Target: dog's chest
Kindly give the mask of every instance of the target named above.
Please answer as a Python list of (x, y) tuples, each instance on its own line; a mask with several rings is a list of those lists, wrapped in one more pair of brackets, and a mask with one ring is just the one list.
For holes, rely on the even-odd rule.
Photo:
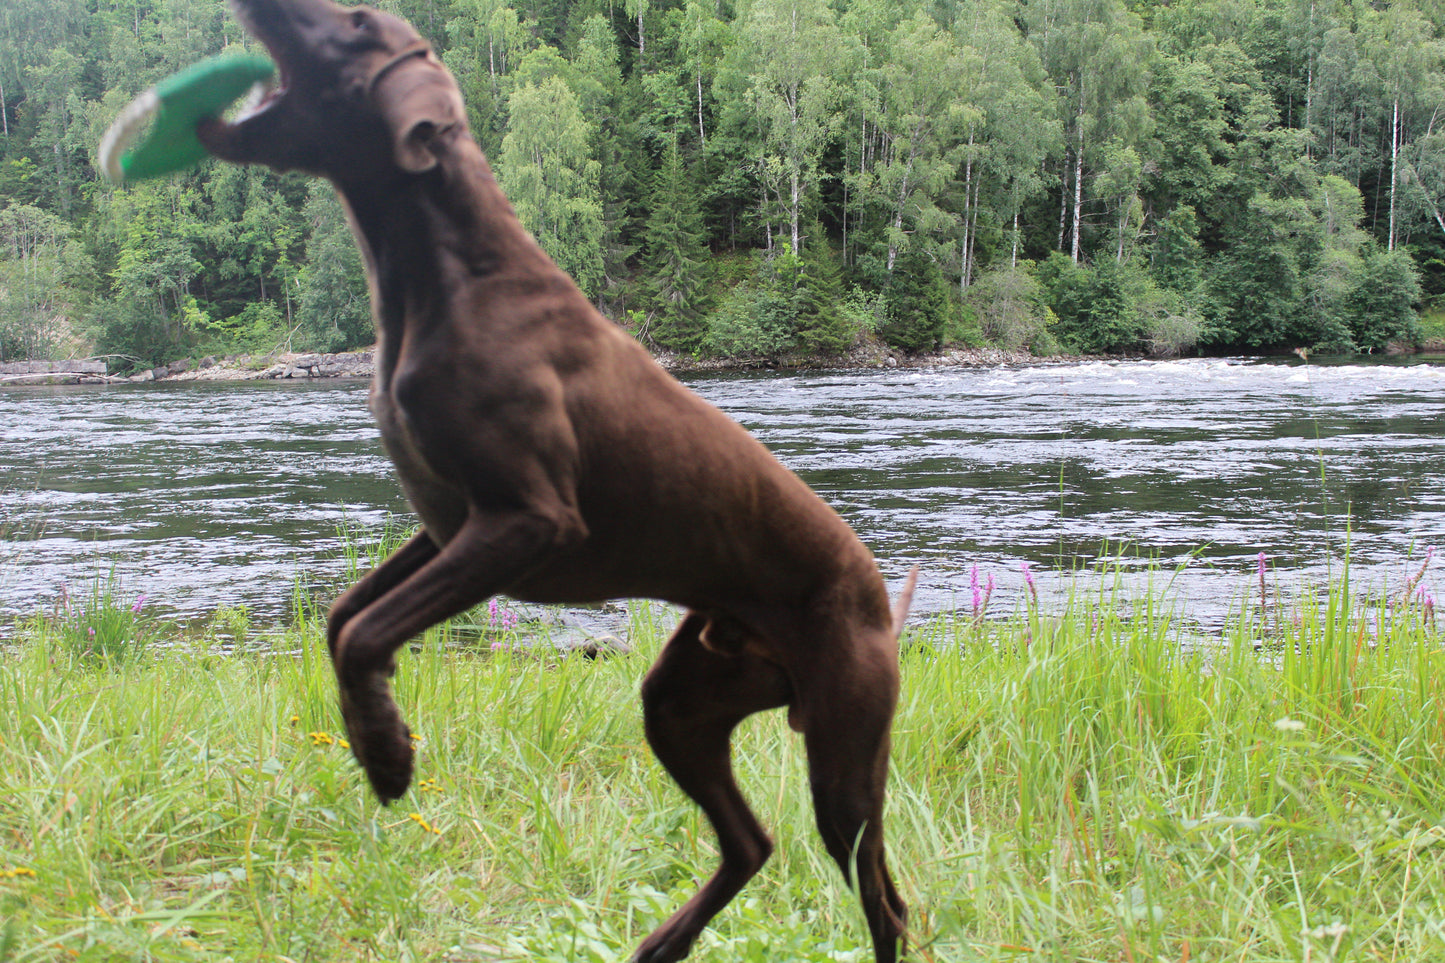
[(404, 493), (432, 537), (441, 544), (448, 542), (465, 520), (467, 509), (465, 495), (459, 487), (445, 481), (430, 465), (421, 446), (408, 426), (405, 414), (384, 392), (373, 391), (369, 403), (379, 429), (384, 447), (395, 467)]

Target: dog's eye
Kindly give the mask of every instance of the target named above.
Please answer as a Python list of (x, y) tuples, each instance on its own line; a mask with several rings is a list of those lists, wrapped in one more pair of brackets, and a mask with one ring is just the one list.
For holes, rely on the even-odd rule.
[(352, 14), (352, 23), (354, 28), (359, 32), (365, 33), (370, 31), (372, 26), (370, 21), (364, 11), (357, 11)]

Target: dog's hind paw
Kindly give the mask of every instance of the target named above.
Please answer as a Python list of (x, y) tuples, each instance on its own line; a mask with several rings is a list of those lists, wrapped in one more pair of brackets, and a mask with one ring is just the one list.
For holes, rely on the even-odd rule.
[(391, 696), (384, 678), (379, 678), (361, 691), (341, 689), (341, 708), (353, 755), (362, 766), (374, 791), (384, 805), (404, 795), (411, 781), (414, 764), (414, 751), (410, 732)]

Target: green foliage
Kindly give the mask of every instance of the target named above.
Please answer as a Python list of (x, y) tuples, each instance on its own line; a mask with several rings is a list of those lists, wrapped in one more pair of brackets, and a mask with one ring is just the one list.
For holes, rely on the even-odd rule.
[(590, 157), (591, 128), (583, 116), (577, 96), (560, 76), (549, 76), (538, 84), (529, 83), (512, 93), (508, 103), (510, 122), (498, 163), (500, 181), (520, 219), (563, 270), (567, 271), (589, 295), (596, 295), (601, 284), (603, 227), (601, 198), (598, 189), (601, 165)]
[(306, 266), (301, 272), (298, 317), (301, 346), (323, 352), (339, 351), (371, 343), (373, 336), (368, 287), (360, 257), (340, 203), (329, 186), (319, 181), (312, 184), (304, 210), (311, 229), (306, 244)]
[(1132, 350), (1139, 346), (1143, 333), (1143, 327), (1137, 310), (1138, 276), (1134, 268), (1123, 266), (1107, 256), (1089, 267), (1075, 264), (1061, 252), (1056, 252), (1039, 267), (1039, 279), (1057, 321), (1052, 333), (1068, 350), (1086, 353), (1102, 353)]
[(1152, 277), (1163, 286), (1187, 296), (1197, 294), (1203, 281), (1204, 251), (1198, 238), (1199, 226), (1195, 209), (1188, 205), (1180, 205), (1159, 221), (1151, 255), (1150, 269)]
[(1016, 266), (1001, 265), (984, 273), (969, 288), (967, 300), (979, 313), (983, 336), (991, 343), (1010, 351), (1030, 349), (1057, 319), (1045, 301), (1044, 289), (1036, 277), (1033, 263), (1025, 262)]
[[(1139, 264), (1105, 257), (1088, 266), (1077, 265), (1058, 251), (1038, 268), (1039, 284), (1057, 323), (1049, 332), (1065, 350), (1094, 354), (1145, 351), (1157, 357), (1175, 357), (1195, 347), (1205, 336), (1204, 318), (1195, 306), (1196, 284), (1189, 271), (1181, 275), (1190, 289), (1185, 292), (1158, 284)], [(1162, 274), (1177, 281), (1181, 276), (1165, 270)]]
[(794, 299), (798, 342), (806, 350), (825, 356), (839, 355), (851, 348), (856, 340), (860, 329), (841, 308), (840, 303), (843, 290), (843, 273), (837, 253), (828, 242), (820, 225), (815, 224), (810, 233), (812, 239), (803, 252), (800, 277)]
[(287, 322), (275, 304), (269, 301), (250, 302), (238, 313), (221, 321), (204, 320), (199, 326), (196, 353), (235, 351), (247, 353), (268, 353), (280, 346), (289, 346)]
[[(889, 4), (871, 0), (596, 2), (592, 0), (391, 0), (387, 8), (412, 18), (459, 80), (474, 130), (527, 226), (606, 311), (642, 311), (647, 336), (678, 350), (842, 352), (860, 332), (840, 303), (848, 286), (882, 311), (875, 333), (907, 351), (986, 333), (1012, 345), (1031, 334), (1021, 315), (1003, 319), (1023, 301), (995, 291), (1022, 258), (1044, 266), (1057, 250), (1085, 272), (1097, 303), (1084, 304), (1066, 272), (1051, 270), (1046, 300), (1061, 297), (1058, 338), (1079, 347), (1176, 350), (1196, 335), (1211, 350), (1258, 350), (1305, 345), (1364, 351), (1411, 335), (1406, 271), (1388, 272), (1390, 297), (1369, 298), (1359, 279), (1384, 271), (1369, 252), (1410, 253), (1425, 298), (1445, 292), (1445, 136), (1436, 114), (1445, 92), (1440, 5), (1123, 0)], [(299, 176), (213, 164), (163, 183), (113, 190), (98, 182), (91, 157), (100, 134), (126, 101), (162, 76), (241, 41), (223, 0), (156, 3), (9, 0), (0, 19), (0, 207), (54, 218), (36, 255), (0, 254), (0, 353), (30, 355), (82, 348), (159, 361), (200, 347), (235, 351), (268, 340), (317, 350), (356, 347), (372, 337), (357, 261), (338, 217)], [(717, 256), (779, 251), (783, 241), (807, 266), (786, 293), (749, 274), (742, 292), (710, 272)], [(770, 320), (743, 317), (753, 301)]]
[(147, 599), (143, 594), (130, 600), (122, 598), (119, 586), (113, 574), (105, 578), (95, 577), (85, 598), (73, 598), (67, 592), (62, 595), (51, 623), (54, 641), (70, 654), (83, 660), (94, 660), (116, 667), (139, 658), (147, 646), (151, 629), (142, 617)]
[(811, 241), (803, 256), (796, 256), (786, 243), (773, 256), (760, 258), (750, 278), (734, 285), (720, 307), (708, 317), (703, 350), (725, 358), (775, 357), (801, 348), (824, 356), (840, 354), (852, 346), (862, 331), (874, 329), (870, 319), (865, 321), (860, 312), (841, 305), (842, 273), (834, 252), (815, 225), (820, 239)]
[(796, 296), (801, 283), (802, 261), (785, 248), (773, 258), (762, 258), (753, 280), (735, 286), (717, 312), (710, 317), (704, 346), (710, 353), (727, 358), (773, 357), (790, 349), (794, 344), (797, 320)]
[(81, 291), (93, 270), (81, 246), (72, 240), (70, 228), (60, 217), (28, 204), (12, 203), (0, 212), (0, 361), (48, 357), (60, 350), (62, 342), (70, 335), (65, 317), (83, 298)]
[(1143, 346), (1152, 357), (1178, 357), (1196, 347), (1203, 338), (1204, 320), (1189, 298), (1175, 291), (1159, 287), (1148, 277), (1138, 277), (1134, 306), (1141, 323)]

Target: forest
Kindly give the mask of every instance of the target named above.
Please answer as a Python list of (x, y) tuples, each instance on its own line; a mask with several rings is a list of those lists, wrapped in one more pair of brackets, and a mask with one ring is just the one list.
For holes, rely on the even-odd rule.
[[(458, 78), (473, 128), (521, 219), (603, 312), (654, 348), (701, 358), (833, 358), (871, 341), (903, 353), (982, 344), (1037, 353), (1372, 352), (1419, 343), (1445, 306), (1445, 0), (968, 0), (382, 0), (379, 6), (413, 21)], [(221, 0), (0, 0), (0, 360), (98, 354), (122, 369), (204, 354), (345, 350), (373, 341), (365, 281), (341, 207), (324, 181), (210, 162), (182, 175), (115, 188), (96, 175), (94, 151), (102, 133), (129, 100), (156, 81), (211, 54), (253, 48)]]

